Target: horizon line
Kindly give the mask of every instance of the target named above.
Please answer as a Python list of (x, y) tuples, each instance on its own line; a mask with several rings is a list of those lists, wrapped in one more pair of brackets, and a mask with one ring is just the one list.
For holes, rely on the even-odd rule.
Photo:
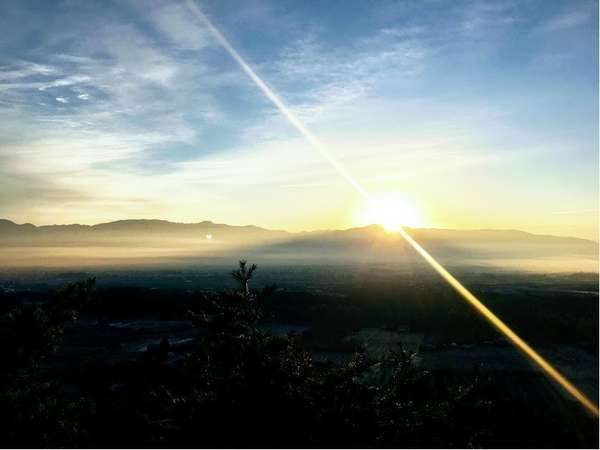
[[(314, 233), (322, 232), (347, 231), (372, 227), (378, 227), (387, 233), (393, 234), (399, 231), (393, 231), (385, 230), (382, 224), (374, 223), (343, 228), (319, 228), (307, 230), (292, 231), (285, 229), (272, 228), (254, 224), (236, 224), (215, 222), (211, 220), (206, 219), (195, 222), (183, 222), (166, 219), (148, 218), (126, 219), (115, 219), (104, 222), (90, 223), (61, 223), (35, 224), (31, 222), (27, 222), (19, 223), (7, 218), (0, 218), (0, 221), (6, 221), (18, 226), (30, 225), (36, 228), (58, 226), (78, 226), (91, 227), (121, 222), (164, 222), (172, 224), (185, 225), (198, 225), (204, 223), (209, 223), (215, 225), (222, 225), (232, 227), (255, 227), (266, 231), (279, 232), (283, 232), (291, 234)], [(458, 228), (435, 226), (426, 226), (414, 227), (403, 225), (403, 227), (412, 230), (435, 230), (465, 232), (504, 232), (523, 233), (534, 236), (584, 240), (599, 244), (599, 241), (593, 239), (569, 235), (545, 234), (536, 233), (515, 228)]]

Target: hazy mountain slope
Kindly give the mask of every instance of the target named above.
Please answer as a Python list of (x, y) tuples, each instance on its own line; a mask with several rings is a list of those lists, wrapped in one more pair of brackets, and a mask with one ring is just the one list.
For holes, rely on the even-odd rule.
[(123, 220), (93, 225), (50, 225), (37, 227), (30, 224), (19, 225), (7, 220), (0, 220), (0, 244), (14, 246), (58, 246), (65, 245), (70, 246), (135, 245), (172, 245), (182, 241), (191, 240), (206, 240), (208, 236), (226, 242), (251, 244), (268, 240), (275, 240), (287, 236), (288, 232), (269, 230), (251, 225), (245, 226), (234, 226), (206, 221), (191, 224), (185, 223), (177, 223), (161, 220)]
[[(595, 258), (598, 254), (598, 243), (589, 240), (574, 238), (538, 235), (512, 230), (457, 230), (435, 229), (407, 229), (408, 233), (419, 243), (437, 256), (477, 259), (498, 258), (565, 257), (574, 257)], [(294, 253), (333, 255), (365, 259), (373, 258), (394, 259), (412, 252), (407, 242), (397, 233), (388, 233), (378, 225), (339, 231), (327, 231), (292, 235), (290, 239), (261, 247), (261, 251), (267, 254), (290, 254)]]
[[(99, 261), (109, 264), (116, 260), (137, 263), (145, 259), (156, 264), (169, 261), (199, 258), (225, 257), (229, 258), (248, 257), (254, 260), (274, 260), (292, 263), (303, 262), (337, 262), (422, 263), (421, 259), (398, 233), (390, 233), (376, 225), (345, 230), (332, 230), (296, 233), (269, 230), (253, 226), (233, 226), (206, 221), (194, 224), (176, 223), (159, 220), (125, 220), (94, 225), (70, 225), (36, 226), (29, 224), (19, 225), (7, 220), (0, 220), (0, 245), (5, 249), (0, 258), (0, 264), (6, 267), (18, 260), (20, 266), (35, 264), (50, 264), (60, 259), (66, 264)], [(447, 263), (486, 265), (491, 264), (516, 266), (534, 263), (541, 270), (550, 263), (559, 270), (566, 261), (570, 270), (597, 271), (598, 243), (589, 240), (574, 238), (538, 235), (512, 230), (478, 230), (406, 229), (416, 240), (436, 257)]]

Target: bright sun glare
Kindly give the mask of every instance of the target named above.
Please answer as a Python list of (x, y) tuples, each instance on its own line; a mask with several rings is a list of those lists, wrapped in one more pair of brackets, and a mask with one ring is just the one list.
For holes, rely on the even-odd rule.
[(401, 226), (420, 227), (424, 225), (423, 218), (420, 210), (404, 196), (400, 194), (393, 193), (389, 194), (376, 195), (369, 200), (362, 214), (362, 222), (365, 224), (380, 224), (388, 231), (397, 231)]

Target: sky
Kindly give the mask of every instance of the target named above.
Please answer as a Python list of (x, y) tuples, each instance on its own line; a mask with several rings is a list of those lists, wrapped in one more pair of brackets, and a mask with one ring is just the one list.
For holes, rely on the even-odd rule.
[[(595, 1), (506, 0), (490, 1), (376, 1), (198, 0), (194, 1), (254, 69), (363, 187), (377, 198), (401, 199), (402, 210), (418, 211), (418, 226), (470, 229), (495, 228), (598, 239), (598, 7)], [(34, 224), (95, 223), (121, 219), (154, 218), (185, 222), (211, 221), (297, 231), (358, 226), (373, 218), (365, 201), (294, 129), (242, 70), (183, 1), (54, 1), (2, 0), (0, 10), (0, 217)]]

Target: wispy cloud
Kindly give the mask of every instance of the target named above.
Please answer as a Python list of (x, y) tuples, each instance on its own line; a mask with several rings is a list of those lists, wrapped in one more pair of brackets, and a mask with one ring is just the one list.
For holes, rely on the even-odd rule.
[(210, 34), (190, 15), (184, 2), (179, 3), (171, 2), (166, 3), (162, 2), (154, 2), (149, 9), (147, 3), (138, 3), (134, 5), (142, 15), (148, 10), (148, 19), (153, 26), (169, 39), (169, 41), (180, 49), (189, 50), (198, 50), (215, 44), (212, 39)]
[(281, 86), (282, 93), (291, 101), (295, 109), (304, 120), (310, 122), (322, 120), (325, 116), (346, 107), (358, 99), (375, 94), (378, 86), (388, 80), (394, 79), (396, 83), (401, 83), (408, 78), (416, 76), (422, 71), (425, 59), (433, 50), (415, 37), (419, 29), (384, 28), (374, 35), (354, 42), (342, 49), (324, 47), (318, 33), (304, 37), (284, 48), (275, 62), (264, 70), (268, 78), (273, 79), (277, 86)]
[(464, 12), (462, 16), (461, 25), (463, 31), (469, 34), (476, 34), (489, 33), (491, 29), (512, 25), (520, 21), (521, 19), (517, 12), (518, 10), (518, 2), (508, 1), (499, 1), (495, 2), (475, 2), (464, 7)]
[[(191, 44), (203, 33), (194, 25), (190, 25), (181, 33), (175, 31), (186, 22), (180, 7), (164, 1), (157, 16), (154, 12), (124, 20), (112, 14), (104, 15), (93, 9), (64, 9), (64, 26), (57, 30), (47, 29), (47, 36), (38, 47), (27, 49), (21, 59), (0, 59), (0, 113), (2, 136), (0, 143), (0, 155), (4, 169), (10, 172), (11, 189), (5, 188), (2, 195), (16, 190), (31, 192), (31, 186), (46, 186), (49, 192), (68, 195), (78, 192), (89, 202), (104, 195), (105, 187), (95, 185), (96, 191), (89, 188), (89, 181), (100, 174), (106, 184), (110, 184), (117, 169), (122, 173), (135, 172), (137, 161), (142, 161), (144, 154), (192, 143), (203, 126), (213, 123), (221, 116), (219, 104), (212, 96), (209, 82), (203, 87), (201, 81), (209, 71), (198, 56), (184, 57), (174, 48), (139, 26), (139, 17), (145, 17), (152, 30), (167, 31), (178, 46), (196, 50), (201, 46)], [(128, 196), (116, 189), (114, 199)], [(184, 35), (189, 37), (189, 42), (182, 41)]]
[(568, 29), (579, 26), (594, 18), (594, 11), (595, 9), (593, 3), (586, 2), (583, 4), (580, 3), (576, 6), (571, 8), (545, 22), (539, 29), (540, 31), (547, 32), (555, 32)]
[(27, 61), (16, 61), (11, 64), (0, 68), (0, 82), (7, 82), (38, 76), (45, 76), (54, 74), (57, 70), (55, 68), (44, 64), (39, 64)]

